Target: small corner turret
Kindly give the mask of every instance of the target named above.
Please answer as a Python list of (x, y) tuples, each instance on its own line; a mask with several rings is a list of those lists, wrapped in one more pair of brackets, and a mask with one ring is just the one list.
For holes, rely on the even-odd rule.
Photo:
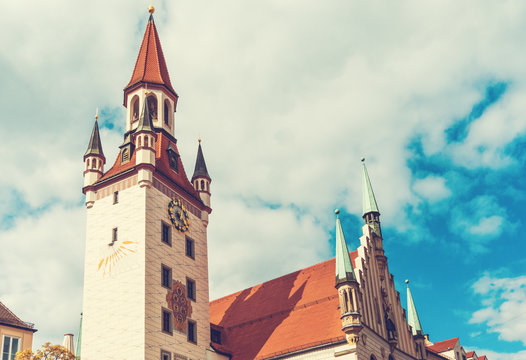
[(201, 144), (201, 137), (198, 140), (198, 148), (195, 166), (193, 175), (191, 181), (195, 189), (198, 193), (201, 199), (205, 205), (210, 209), (211, 205), (210, 199), (211, 195), (210, 187), (211, 179), (208, 173), (202, 149)]
[(417, 359), (425, 359), (425, 346), (426, 338), (423, 332), (422, 328), (416, 309), (409, 286), (409, 280), (404, 280), (407, 285), (407, 319), (408, 323), (411, 327), (414, 340), (415, 340), (416, 345)]
[[(143, 101), (143, 109), (135, 131), (134, 136), (136, 151), (136, 163), (138, 170), (138, 183), (140, 187), (149, 187), (152, 185), (153, 177), (153, 173), (155, 166), (155, 147), (156, 135), (152, 121), (151, 115), (147, 101)], [(149, 93), (145, 92), (145, 97), (147, 97)]]
[(98, 108), (95, 117), (95, 122), (86, 152), (83, 158), (85, 164), (84, 177), (84, 184), (83, 191), (86, 196), (85, 205), (86, 203), (87, 208), (91, 208), (95, 200), (95, 191), (90, 187), (103, 175), (104, 169), (103, 169), (106, 159), (103, 153), (99, 132), (98, 123)]
[(352, 263), (348, 249), (339, 217), (339, 210), (335, 209), (336, 219), (336, 282), (335, 286), (338, 290), (341, 316), (342, 326), (342, 331), (346, 334), (346, 338), (349, 345), (356, 346), (359, 340), (359, 334), (362, 329), (360, 309), (361, 305), (361, 295), (358, 282), (357, 282)]

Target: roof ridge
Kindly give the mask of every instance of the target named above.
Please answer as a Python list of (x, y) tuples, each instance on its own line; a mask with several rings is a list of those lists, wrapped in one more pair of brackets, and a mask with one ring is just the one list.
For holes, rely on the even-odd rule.
[[(225, 300), (230, 297), (261, 285), (268, 283), (273, 282), (288, 276), (307, 270), (312, 271), (312, 268), (318, 267), (328, 263), (335, 260), (334, 257), (327, 260), (321, 262), (292, 272), (287, 274), (282, 275), (282, 276), (265, 281), (246, 288), (231, 294), (226, 295), (222, 297), (216, 299), (209, 302), (210, 304), (215, 303), (219, 303)], [(352, 261), (352, 254), (357, 253), (357, 250), (355, 250), (350, 252), (351, 258)]]

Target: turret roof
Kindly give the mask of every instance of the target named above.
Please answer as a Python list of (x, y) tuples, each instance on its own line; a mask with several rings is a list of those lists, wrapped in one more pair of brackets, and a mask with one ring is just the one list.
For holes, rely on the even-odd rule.
[(136, 132), (143, 131), (154, 131), (154, 129), (148, 104), (147, 97), (146, 97), (143, 103), (144, 103), (137, 127)]
[(98, 121), (96, 120), (92, 131), (88, 147), (86, 151), (85, 156), (90, 155), (99, 155), (103, 157), (104, 157), (102, 146), (100, 138), (98, 125)]
[(363, 166), (363, 215), (372, 212), (379, 212), (378, 208), (372, 187), (367, 170), (365, 163), (363, 158), (362, 162)]
[(406, 279), (407, 287), (407, 316), (408, 324), (412, 327), (412, 331), (413, 335), (423, 335), (423, 331), (416, 309), (409, 286), (409, 283)]
[(339, 217), (339, 210), (336, 210), (336, 256), (335, 260), (336, 264), (336, 285), (340, 284), (347, 281), (352, 281), (356, 280), (348, 249)]
[(210, 177), (208, 173), (205, 161), (203, 154), (201, 145), (201, 141), (199, 141), (198, 149), (195, 166), (193, 175), (192, 178), (192, 182), (195, 178), (202, 177), (206, 178), (210, 180)]
[(139, 52), (131, 79), (125, 88), (125, 91), (138, 83), (148, 83), (162, 85), (168, 89), (173, 95), (178, 96), (172, 86), (163, 53), (157, 30), (153, 19), (153, 15), (150, 15)]

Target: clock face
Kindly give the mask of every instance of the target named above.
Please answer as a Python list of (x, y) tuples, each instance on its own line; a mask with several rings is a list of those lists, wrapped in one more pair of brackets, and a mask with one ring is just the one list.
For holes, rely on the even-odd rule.
[(102, 256), (98, 264), (98, 271), (103, 271), (103, 275), (109, 275), (113, 267), (123, 258), (131, 253), (136, 253), (135, 247), (138, 242), (128, 241), (113, 241), (106, 245), (105, 245), (103, 258)]
[(168, 213), (171, 221), (174, 226), (178, 230), (182, 232), (186, 232), (189, 228), (190, 222), (189, 218), (188, 213), (180, 199), (172, 199), (168, 205)]

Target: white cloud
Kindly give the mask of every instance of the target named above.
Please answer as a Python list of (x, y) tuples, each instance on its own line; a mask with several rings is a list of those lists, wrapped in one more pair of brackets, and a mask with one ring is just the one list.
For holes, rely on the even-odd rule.
[(16, 220), (15, 225), (8, 230), (0, 231), (2, 242), (0, 281), (2, 288), (1, 301), (23, 320), (35, 323), (38, 331), (35, 335), (35, 346), (48, 340), (61, 344), (63, 334), (77, 331), (81, 312), (85, 216), (83, 208), (67, 208), (57, 205), (40, 215), (35, 215)]
[[(478, 295), (484, 307), (474, 312), (469, 323), (485, 324), (491, 332), (499, 333), (499, 339), (507, 341), (519, 341), (526, 345), (526, 276), (521, 276), (513, 278), (497, 278), (486, 274), (473, 284), (474, 293)], [(522, 352), (520, 359), (526, 358), (526, 352)]]
[(431, 202), (439, 201), (448, 197), (452, 194), (450, 190), (446, 185), (445, 178), (433, 176), (429, 176), (422, 179), (417, 179), (413, 184), (413, 189), (418, 195), (427, 200)]
[[(200, 133), (212, 182), (214, 212), (210, 222), (211, 294), (223, 294), (333, 256), (327, 244), (327, 224), (332, 224), (334, 206), (361, 214), (361, 182), (359, 158), (365, 156), (385, 226), (404, 231), (415, 228), (405, 215), (404, 207), (418, 202), (412, 191), (433, 203), (456, 191), (437, 176), (414, 181), (407, 164), (412, 155), (406, 147), (415, 136), (422, 136), (425, 155), (441, 154), (468, 168), (505, 166), (510, 161), (502, 152), (503, 146), (525, 132), (523, 120), (526, 72), (523, 62), (524, 4), (515, 2), (486, 3), (475, 8), (455, 1), (430, 3), (342, 2), (305, 3), (300, 1), (251, 2), (234, 0), (219, 2), (160, 2), (155, 17), (174, 87), (181, 96), (176, 117), (178, 145), (189, 175), (193, 170), (197, 137)], [(131, 74), (147, 16), (143, 0), (77, 2), (53, 0), (44, 2), (6, 2), (0, 20), (6, 30), (0, 34), (0, 103), (3, 131), (0, 152), (5, 155), (0, 182), (4, 204), (0, 204), (0, 214), (10, 214), (23, 201), (32, 213), (39, 208), (45, 212), (37, 219), (22, 219), (1, 235), (33, 237), (32, 261), (40, 263), (48, 288), (59, 289), (70, 264), (55, 260), (45, 268), (39, 250), (51, 260), (58, 247), (42, 219), (80, 240), (83, 236), (84, 211), (66, 212), (64, 205), (80, 201), (82, 159), (92, 126), (94, 107), (114, 109), (122, 104), (122, 90)], [(469, 112), (482, 95), (487, 80), (514, 80), (504, 102), (474, 123), (465, 142), (445, 149), (444, 129)], [(23, 317), (38, 323), (40, 336), (76, 330), (77, 310), (71, 302), (68, 317), (70, 329), (59, 330), (45, 314), (52, 314), (47, 300), (25, 316), (26, 301), (16, 283), (27, 283), (27, 276), (2, 263), (2, 273), (14, 284), (1, 296)], [(497, 206), (453, 225), (467, 234), (483, 238), (483, 247), (507, 225), (502, 208)], [(109, 169), (123, 136), (117, 131), (100, 131)], [(278, 205), (276, 210), (253, 204), (257, 200)], [(220, 260), (232, 254), (242, 254), (227, 265)], [(80, 285), (66, 279), (67, 288), (77, 292)], [(72, 258), (80, 261), (83, 244)], [(28, 233), (33, 228), (42, 228), (42, 233)], [(26, 249), (10, 246), (9, 253)], [(116, 121), (122, 121), (122, 108)]]

